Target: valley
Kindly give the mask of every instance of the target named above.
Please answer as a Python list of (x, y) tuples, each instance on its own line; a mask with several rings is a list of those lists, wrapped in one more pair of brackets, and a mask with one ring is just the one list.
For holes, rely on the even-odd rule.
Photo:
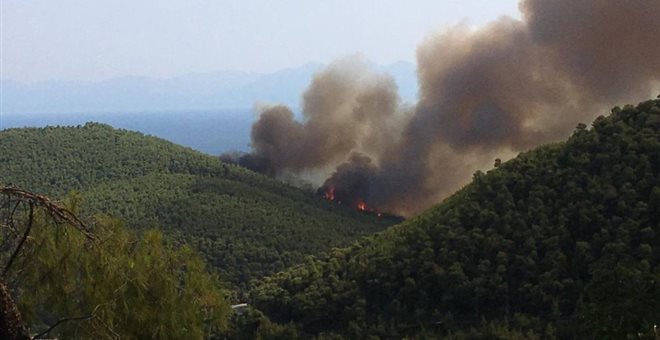
[[(536, 336), (566, 338), (578, 333), (617, 337), (639, 331), (651, 332), (657, 307), (643, 302), (657, 296), (657, 228), (660, 216), (660, 100), (653, 100), (614, 109), (608, 117), (599, 116), (590, 128), (581, 123), (567, 141), (542, 146), (505, 162), (497, 162), (492, 170), (475, 172), (471, 183), (426, 212), (402, 222), (393, 216), (362, 212), (360, 207), (337, 204), (329, 194), (295, 188), (251, 171), (161, 139), (96, 123), (81, 126), (11, 129), (0, 132), (2, 174), (6, 186), (27, 188), (74, 204), (82, 219), (104, 221), (119, 219), (132, 231), (148, 237), (154, 228), (162, 231), (167, 247), (189, 247), (200, 254), (225, 285), (231, 303), (248, 302), (248, 313), (234, 314), (223, 334), (229, 338), (290, 337), (314, 338), (411, 337), (451, 336), (473, 338)], [(610, 329), (613, 317), (622, 323)]]

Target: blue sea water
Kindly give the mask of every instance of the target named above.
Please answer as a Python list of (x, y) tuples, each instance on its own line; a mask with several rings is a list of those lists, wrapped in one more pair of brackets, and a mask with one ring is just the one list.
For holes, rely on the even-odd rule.
[(255, 117), (252, 109), (226, 109), (222, 110), (160, 111), (133, 112), (79, 113), (63, 114), (59, 113), (45, 114), (1, 114), (0, 119), (0, 130), (19, 127), (68, 126), (82, 125), (88, 122), (98, 122), (108, 124), (114, 127), (137, 131), (150, 135), (159, 137), (215, 156), (228, 151), (249, 151), (250, 129)]

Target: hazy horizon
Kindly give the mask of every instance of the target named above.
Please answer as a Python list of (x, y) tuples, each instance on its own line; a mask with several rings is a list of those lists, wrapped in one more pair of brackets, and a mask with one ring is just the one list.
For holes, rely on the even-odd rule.
[(78, 0), (66, 0), (55, 2), (31, 0), (26, 1), (8, 0), (1, 3), (1, 46), (2, 53), (0, 79), (22, 82), (38, 82), (50, 80), (97, 81), (129, 76), (167, 78), (194, 73), (205, 73), (229, 70), (262, 73), (268, 73), (309, 63), (326, 64), (337, 58), (355, 54), (382, 65), (403, 61), (414, 63), (417, 46), (431, 34), (465, 22), (469, 25), (480, 26), (504, 15), (519, 17), (517, 0), (424, 1), (402, 4), (396, 1), (362, 1), (358, 3), (345, 0), (331, 3), (294, 0), (272, 2), (257, 0), (239, 2), (190, 0), (186, 1), (169, 0), (154, 2), (120, 0), (87, 2)]
[[(276, 74), (281, 72), (310, 67), (320, 69), (327, 65), (327, 63), (313, 61), (310, 61), (266, 71), (254, 71), (238, 69), (219, 69), (203, 71), (195, 71), (166, 75), (132, 74), (118, 75), (100, 79), (81, 79), (61, 78), (43, 79), (34, 81), (9, 78), (0, 78), (0, 81), (7, 83), (16, 83), (29, 86), (47, 83), (99, 83), (118, 80), (129, 79), (173, 80), (179, 78), (203, 75), (214, 75), (218, 74), (229, 75), (256, 75), (260, 76)], [(387, 63), (377, 63), (368, 59), (368, 62), (381, 69), (399, 64), (406, 64), (416, 67), (416, 60), (398, 60)], [(360, 56), (364, 56), (360, 53), (353, 53), (343, 57)]]
[[(235, 71), (200, 73), (192, 73), (170, 78), (160, 78), (129, 76), (97, 81), (75, 81), (57, 80), (34, 83), (25, 83), (5, 80), (1, 81), (2, 90), (0, 104), (0, 115), (47, 113), (98, 113), (121, 112), (213, 110), (240, 109), (249, 109), (266, 104), (284, 104), (295, 107), (299, 104), (300, 96), (315, 74), (328, 65), (306, 63), (298, 67), (285, 69), (270, 73), (246, 73)], [(374, 69), (391, 75), (398, 84), (401, 97), (406, 101), (415, 101), (417, 94), (417, 81), (414, 63), (398, 62), (387, 65), (371, 64)]]

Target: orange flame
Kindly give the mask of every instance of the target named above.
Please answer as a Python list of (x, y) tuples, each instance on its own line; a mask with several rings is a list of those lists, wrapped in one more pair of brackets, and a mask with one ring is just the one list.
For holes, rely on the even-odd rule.
[(335, 188), (333, 187), (329, 187), (324, 194), (324, 198), (328, 200), (334, 201), (335, 199)]
[[(364, 201), (365, 200), (360, 199), (355, 207), (358, 211), (363, 212), (373, 213), (380, 217), (383, 215), (374, 209), (369, 207)], [(338, 201), (336, 198), (336, 187), (327, 187), (323, 194), (323, 198), (327, 200), (336, 202), (336, 203), (341, 205), (343, 201)]]

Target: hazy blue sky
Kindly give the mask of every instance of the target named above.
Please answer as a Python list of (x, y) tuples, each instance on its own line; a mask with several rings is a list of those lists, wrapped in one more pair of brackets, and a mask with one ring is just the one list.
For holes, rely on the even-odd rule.
[(26, 81), (61, 79), (96, 80), (129, 75), (169, 76), (193, 72), (205, 72), (221, 70), (239, 70), (265, 72), (296, 66), (312, 61), (325, 63), (335, 58), (361, 52), (366, 58), (382, 64), (403, 60), (414, 61), (416, 46), (426, 35), (466, 20), (473, 25), (481, 25), (502, 15), (519, 16), (516, 0), (327, 0), (323, 1), (299, 0), (152, 0), (0, 0), (2, 33), (2, 78)]

